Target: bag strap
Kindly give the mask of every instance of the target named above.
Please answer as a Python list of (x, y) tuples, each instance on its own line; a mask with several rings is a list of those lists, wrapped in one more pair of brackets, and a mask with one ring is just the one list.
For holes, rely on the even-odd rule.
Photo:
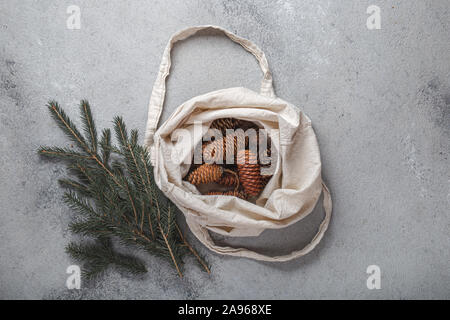
[(325, 216), (319, 227), (318, 231), (311, 241), (306, 246), (299, 250), (290, 253), (286, 255), (276, 256), (267, 256), (245, 248), (237, 248), (221, 246), (216, 245), (210, 235), (207, 229), (191, 219), (188, 219), (187, 222), (191, 230), (198, 239), (207, 247), (211, 250), (219, 254), (251, 258), (257, 260), (272, 262), (282, 262), (291, 260), (305, 255), (314, 249), (321, 240), (328, 227), (331, 218), (332, 208), (332, 202), (330, 192), (326, 186), (322, 181), (323, 195), (323, 205), (325, 212)]
[(206, 29), (214, 29), (222, 32), (233, 41), (239, 44), (255, 56), (259, 63), (264, 75), (262, 82), (260, 94), (273, 97), (274, 93), (272, 83), (272, 76), (270, 72), (267, 60), (264, 53), (252, 42), (246, 39), (240, 37), (220, 27), (211, 25), (206, 25), (204, 26), (189, 27), (174, 34), (170, 39), (163, 54), (158, 74), (154, 84), (149, 104), (148, 119), (145, 137), (145, 145), (150, 146), (153, 144), (153, 136), (156, 130), (163, 107), (166, 89), (166, 78), (169, 74), (171, 63), (171, 49), (176, 42), (183, 40), (197, 33), (198, 31)]

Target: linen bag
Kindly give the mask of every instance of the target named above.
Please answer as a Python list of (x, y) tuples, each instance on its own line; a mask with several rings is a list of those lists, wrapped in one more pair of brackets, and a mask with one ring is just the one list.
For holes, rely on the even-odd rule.
[[(321, 162), (318, 144), (309, 118), (297, 107), (275, 96), (272, 85), (272, 78), (265, 55), (255, 44), (220, 27), (208, 25), (187, 28), (173, 35), (165, 49), (157, 78), (154, 84), (149, 104), (148, 120), (145, 135), (145, 145), (149, 149), (154, 170), (155, 182), (165, 195), (176, 204), (186, 217), (187, 224), (195, 236), (209, 249), (220, 254), (244, 257), (267, 261), (287, 261), (307, 254), (320, 242), (328, 226), (331, 217), (332, 203), (330, 194), (321, 177)], [(248, 120), (256, 123), (268, 130), (275, 129), (276, 134), (269, 136), (278, 152), (278, 161), (272, 178), (254, 203), (231, 196), (213, 196), (200, 194), (195, 187), (183, 179), (188, 172), (193, 151), (208, 129), (214, 119), (228, 117)], [(204, 29), (218, 30), (253, 54), (258, 61), (264, 75), (260, 93), (241, 87), (230, 88), (211, 92), (197, 96), (185, 102), (156, 130), (164, 103), (166, 87), (165, 81), (171, 66), (171, 49), (176, 42), (187, 38)], [(305, 247), (285, 255), (275, 256), (268, 256), (243, 248), (216, 245), (207, 230), (228, 236), (257, 236), (266, 229), (277, 229), (286, 227), (306, 217), (314, 208), (322, 192), (325, 215), (315, 236)], [(177, 133), (177, 129), (182, 129), (190, 134), (191, 138), (182, 140)], [(197, 123), (201, 123), (202, 130), (194, 130)]]

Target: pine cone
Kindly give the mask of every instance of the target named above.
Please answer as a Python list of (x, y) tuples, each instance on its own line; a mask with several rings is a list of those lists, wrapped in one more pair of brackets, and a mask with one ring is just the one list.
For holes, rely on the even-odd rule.
[(223, 168), (220, 166), (213, 164), (203, 164), (189, 174), (187, 180), (191, 183), (195, 185), (201, 184), (204, 183), (217, 182), (221, 177), (223, 173)]
[(257, 160), (257, 155), (249, 150), (240, 150), (237, 156), (237, 163), (239, 178), (240, 182), (244, 189), (247, 194), (251, 196), (257, 196), (261, 192), (265, 185), (263, 178), (260, 173), (260, 165)]
[(239, 180), (237, 174), (233, 174), (229, 172), (225, 172), (227, 173), (224, 173), (218, 182), (220, 185), (231, 187), (240, 185), (239, 184)]
[(207, 193), (207, 195), (219, 195), (230, 196), (234, 196), (245, 200), (247, 197), (245, 193), (246, 192), (233, 190), (231, 191), (223, 191), (225, 192), (219, 191), (212, 191)]
[(224, 140), (222, 139), (218, 139), (203, 145), (203, 158), (210, 163), (214, 163), (221, 162), (224, 158)]
[(239, 120), (234, 118), (219, 118), (221, 119), (217, 119), (212, 122), (210, 128), (217, 129), (221, 130), (224, 135), (226, 133), (226, 129), (234, 129), (237, 127), (239, 127)]
[(234, 158), (236, 159), (238, 152), (238, 151), (242, 150), (246, 148), (248, 144), (248, 137), (245, 136), (245, 132), (242, 130), (236, 130), (233, 135), (229, 134), (227, 137), (226, 150), (228, 153), (233, 152), (230, 150), (233, 150)]
[(246, 137), (244, 132), (240, 130), (236, 130), (234, 134), (229, 134), (224, 138), (213, 141), (204, 145), (203, 150), (203, 156), (205, 160), (211, 163), (216, 163), (221, 160), (226, 161), (227, 157), (227, 154), (233, 154), (233, 160), (236, 159), (237, 152), (242, 149), (245, 149), (248, 143), (248, 137)]

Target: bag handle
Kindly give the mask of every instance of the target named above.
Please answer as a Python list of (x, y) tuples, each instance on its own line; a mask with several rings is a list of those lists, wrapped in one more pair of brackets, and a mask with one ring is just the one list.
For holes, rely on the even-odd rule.
[(306, 246), (299, 250), (290, 253), (286, 255), (276, 256), (267, 256), (245, 248), (237, 248), (221, 246), (216, 245), (210, 235), (207, 229), (191, 219), (187, 219), (187, 222), (191, 230), (198, 239), (207, 247), (211, 250), (219, 254), (251, 258), (257, 260), (272, 262), (282, 262), (291, 260), (305, 255), (314, 249), (321, 240), (328, 227), (331, 218), (332, 208), (332, 202), (330, 192), (326, 186), (322, 181), (323, 195), (323, 205), (325, 212), (325, 216), (319, 227), (318, 231), (311, 241)]
[(262, 82), (260, 94), (273, 97), (274, 93), (272, 83), (272, 77), (265, 54), (252, 42), (246, 39), (240, 37), (220, 27), (211, 25), (205, 25), (203, 26), (189, 27), (174, 34), (170, 39), (163, 54), (158, 74), (154, 84), (149, 104), (148, 118), (145, 137), (145, 145), (150, 146), (153, 144), (153, 136), (156, 130), (162, 110), (164, 102), (166, 89), (166, 78), (169, 74), (171, 63), (171, 49), (176, 42), (183, 40), (197, 33), (198, 31), (206, 29), (214, 29), (222, 32), (233, 41), (239, 44), (255, 56), (259, 63), (264, 75)]

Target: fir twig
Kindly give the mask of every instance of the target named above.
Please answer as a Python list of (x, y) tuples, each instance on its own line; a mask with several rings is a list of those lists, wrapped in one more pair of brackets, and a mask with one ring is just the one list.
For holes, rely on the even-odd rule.
[(177, 223), (175, 226), (178, 232), (180, 237), (184, 243), (191, 252), (196, 258), (199, 263), (204, 269), (209, 275), (211, 273), (210, 268), (208, 264), (199, 254), (185, 239)]
[(102, 131), (102, 135), (100, 144), (102, 152), (102, 159), (104, 164), (107, 165), (109, 161), (111, 152), (111, 133), (110, 129), (105, 129)]
[(70, 159), (90, 159), (91, 157), (69, 149), (68, 148), (52, 147), (45, 147), (43, 146), (38, 149), (38, 153), (43, 156), (51, 158)]
[(90, 147), (91, 153), (96, 153), (97, 151), (97, 133), (95, 125), (93, 120), (90, 106), (88, 101), (86, 100), (82, 100), (80, 104), (80, 109), (81, 117), (83, 124), (84, 130), (87, 136), (89, 137), (90, 141)]
[(127, 246), (132, 245), (142, 249), (151, 254), (163, 257), (171, 262), (179, 276), (183, 276), (182, 268), (184, 253), (190, 253), (195, 256), (204, 270), (210, 272), (208, 265), (186, 240), (175, 222), (176, 213), (175, 208), (157, 187), (154, 181), (150, 158), (146, 149), (138, 144), (138, 131), (133, 129), (129, 135), (122, 117), (114, 117), (114, 129), (119, 146), (113, 146), (110, 129), (103, 129), (99, 142), (96, 127), (88, 101), (84, 100), (80, 102), (80, 111), (85, 137), (55, 101), (50, 101), (48, 107), (51, 114), (65, 134), (75, 143), (79, 150), (55, 147), (42, 147), (37, 151), (40, 155), (69, 161), (68, 170), (76, 179), (68, 178), (59, 179), (60, 185), (70, 190), (65, 193), (64, 200), (71, 209), (80, 214), (70, 225), (70, 231), (94, 239), (94, 242), (76, 244), (71, 242), (66, 251), (74, 258), (83, 262), (85, 278), (92, 279), (101, 274), (111, 265), (128, 272), (135, 273), (145, 272), (145, 266), (133, 256), (120, 254), (113, 247), (110, 238), (114, 238)]

